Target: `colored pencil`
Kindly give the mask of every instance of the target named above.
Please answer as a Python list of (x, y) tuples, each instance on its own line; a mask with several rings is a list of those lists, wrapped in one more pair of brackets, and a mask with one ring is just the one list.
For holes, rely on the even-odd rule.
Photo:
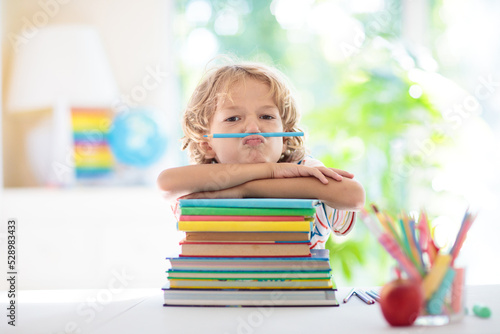
[(452, 256), (452, 264), (453, 264), (464, 242), (468, 232), (472, 224), (475, 220), (477, 216), (478, 215), (473, 215), (467, 211), (465, 214), (462, 222), (461, 227), (458, 233), (454, 244), (451, 250), (450, 249), (450, 253)]
[(213, 138), (241, 138), (246, 137), (252, 135), (259, 135), (265, 137), (293, 137), (304, 136), (304, 132), (269, 132), (265, 133), (221, 133), (206, 135), (204, 135), (204, 137)]
[[(373, 220), (367, 210), (363, 209), (361, 213), (361, 218), (372, 233), (386, 250), (397, 262), (400, 268), (411, 278), (419, 281), (423, 279), (426, 292), (426, 298), (429, 298), (442, 283), (445, 275), (449, 268), (452, 268), (453, 263), (459, 252), (464, 242), (468, 232), (477, 215), (473, 215), (467, 210), (462, 221), (462, 223), (453, 246), (449, 252), (444, 253), (436, 246), (426, 214), (423, 210), (420, 216), (418, 226), (413, 218), (402, 212), (396, 224), (390, 215), (381, 211), (373, 204), (371, 206), (375, 215), (379, 221), (379, 225)], [(423, 253), (427, 253), (428, 259), (424, 259)]]
[(415, 266), (407, 257), (401, 250), (400, 245), (391, 237), (389, 233), (385, 232), (372, 220), (370, 216), (366, 210), (362, 210), (361, 213), (362, 220), (379, 242), (386, 250), (398, 263), (401, 268), (412, 278), (418, 281), (422, 280), (421, 279), (421, 275), (418, 271)]

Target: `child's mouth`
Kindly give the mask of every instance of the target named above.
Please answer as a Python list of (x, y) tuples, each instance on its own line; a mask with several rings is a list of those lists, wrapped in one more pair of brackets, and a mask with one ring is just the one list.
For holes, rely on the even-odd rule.
[(257, 146), (263, 143), (264, 142), (264, 138), (262, 136), (256, 135), (252, 135), (244, 138), (243, 143), (244, 145), (253, 146)]
[(251, 146), (256, 146), (262, 143), (263, 142), (259, 139), (250, 139), (252, 140), (248, 140), (245, 144)]

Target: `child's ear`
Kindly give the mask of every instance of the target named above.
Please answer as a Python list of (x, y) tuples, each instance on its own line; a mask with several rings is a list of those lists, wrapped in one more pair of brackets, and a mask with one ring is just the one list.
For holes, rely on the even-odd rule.
[(288, 140), (285, 138), (283, 138), (283, 141), (282, 154), (285, 153), (286, 149), (287, 151), (288, 145)]
[(200, 149), (204, 154), (205, 159), (209, 160), (215, 158), (216, 155), (214, 150), (213, 149), (210, 145), (208, 141), (203, 141), (199, 143), (198, 144)]

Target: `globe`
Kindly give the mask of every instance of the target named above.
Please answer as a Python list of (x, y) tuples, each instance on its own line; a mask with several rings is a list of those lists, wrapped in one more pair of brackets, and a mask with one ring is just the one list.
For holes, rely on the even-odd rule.
[(167, 144), (166, 136), (162, 132), (157, 122), (152, 115), (152, 113), (146, 110), (129, 109), (121, 112), (114, 118), (109, 135), (109, 143), (116, 160), (124, 164), (139, 167), (146, 167), (151, 165), (160, 159), (166, 150)]

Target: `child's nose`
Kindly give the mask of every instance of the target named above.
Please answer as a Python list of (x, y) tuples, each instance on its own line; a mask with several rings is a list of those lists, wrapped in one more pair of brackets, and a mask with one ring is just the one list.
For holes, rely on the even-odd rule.
[(245, 132), (252, 133), (254, 133), (261, 132), (259, 124), (258, 119), (250, 118), (252, 119), (248, 119), (245, 125)]

